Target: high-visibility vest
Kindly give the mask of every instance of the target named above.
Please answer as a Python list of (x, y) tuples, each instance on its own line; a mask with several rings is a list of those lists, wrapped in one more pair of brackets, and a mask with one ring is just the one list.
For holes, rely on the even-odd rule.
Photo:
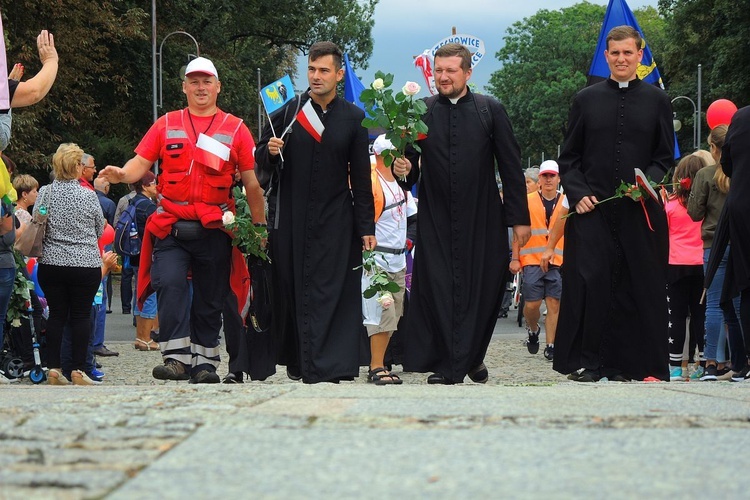
[[(531, 222), (531, 236), (526, 244), (520, 250), (519, 255), (519, 259), (521, 266), (532, 265), (540, 265), (541, 261), (541, 255), (547, 246), (549, 233), (549, 229), (546, 224), (546, 212), (539, 192), (534, 192), (527, 196)], [(554, 250), (555, 257), (552, 265), (561, 266), (563, 261), (563, 256), (564, 236), (558, 242)], [(561, 216), (562, 205), (561, 201), (563, 195), (559, 195), (559, 198), (552, 215), (550, 219), (550, 229)]]
[[(199, 203), (218, 205), (227, 203), (231, 195), (236, 165), (232, 158), (224, 162), (218, 171), (193, 161), (196, 146), (191, 140), (187, 129), (190, 125), (187, 109), (166, 113), (166, 135), (161, 152), (161, 172), (158, 178), (158, 191), (166, 198), (172, 201), (190, 204)], [(215, 121), (219, 124), (207, 135), (231, 149), (236, 134), (242, 124), (242, 120), (230, 114), (218, 110)]]

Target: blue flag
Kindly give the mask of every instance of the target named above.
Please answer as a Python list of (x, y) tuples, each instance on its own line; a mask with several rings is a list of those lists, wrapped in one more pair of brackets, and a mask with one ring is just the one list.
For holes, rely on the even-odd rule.
[[(627, 4), (625, 0), (610, 0), (605, 15), (592, 62), (589, 72), (588, 85), (609, 77), (611, 72), (603, 51), (607, 50), (606, 38), (610, 30), (618, 26), (627, 25), (632, 27), (640, 33), (643, 41), (643, 58), (637, 69), (637, 77), (647, 83), (657, 85), (664, 89), (664, 85), (651, 51), (633, 13)], [(675, 133), (675, 159), (681, 156), (677, 143), (677, 138)]]
[(295, 96), (294, 87), (289, 75), (286, 75), (261, 89), (260, 93), (261, 99), (264, 105), (266, 112), (269, 116), (282, 107), (287, 102)]
[(354, 72), (349, 61), (348, 54), (344, 54), (345, 75), (344, 78), (345, 82), (344, 89), (344, 96), (345, 100), (356, 105), (364, 110), (364, 105), (359, 98), (362, 91), (365, 90), (365, 87)]

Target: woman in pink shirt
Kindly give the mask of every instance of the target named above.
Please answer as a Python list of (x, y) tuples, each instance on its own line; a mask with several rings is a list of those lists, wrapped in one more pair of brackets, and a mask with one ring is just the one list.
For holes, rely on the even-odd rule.
[(676, 184), (674, 191), (668, 198), (665, 208), (669, 230), (669, 240), (670, 244), (668, 277), (670, 373), (670, 381), (683, 380), (688, 377), (682, 367), (682, 361), (686, 330), (686, 320), (689, 312), (691, 337), (699, 338), (704, 336), (705, 305), (700, 303), (703, 287), (704, 276), (703, 269), (703, 243), (701, 237), (701, 223), (693, 221), (687, 213), (687, 204), (694, 175), (705, 165), (701, 159), (691, 154), (683, 158), (676, 167), (672, 182)]

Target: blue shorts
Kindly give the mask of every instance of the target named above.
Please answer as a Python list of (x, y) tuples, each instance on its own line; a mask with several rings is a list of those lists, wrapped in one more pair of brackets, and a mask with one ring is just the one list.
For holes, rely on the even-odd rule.
[(544, 273), (539, 265), (527, 265), (522, 268), (523, 275), (522, 292), (525, 301), (538, 301), (547, 297), (560, 300), (562, 287), (562, 281), (559, 267), (555, 266), (550, 266), (548, 272)]
[(157, 317), (157, 299), (155, 291), (145, 301), (143, 309), (141, 310), (138, 308), (137, 301), (134, 310), (134, 316), (140, 316), (145, 319), (153, 319)]

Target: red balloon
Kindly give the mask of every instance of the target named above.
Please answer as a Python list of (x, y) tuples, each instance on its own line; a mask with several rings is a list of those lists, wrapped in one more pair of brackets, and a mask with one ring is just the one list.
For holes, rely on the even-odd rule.
[(706, 117), (709, 128), (712, 129), (720, 125), (729, 125), (734, 114), (738, 109), (736, 105), (727, 99), (719, 99), (710, 104), (706, 113)]
[(107, 223), (105, 227), (101, 237), (100, 237), (98, 242), (101, 250), (103, 251), (103, 247), (110, 245), (114, 242), (114, 238), (115, 234), (114, 230), (111, 225)]
[(36, 264), (37, 259), (34, 257), (32, 257), (28, 259), (27, 266), (27, 270), (30, 275), (33, 273), (33, 270)]

